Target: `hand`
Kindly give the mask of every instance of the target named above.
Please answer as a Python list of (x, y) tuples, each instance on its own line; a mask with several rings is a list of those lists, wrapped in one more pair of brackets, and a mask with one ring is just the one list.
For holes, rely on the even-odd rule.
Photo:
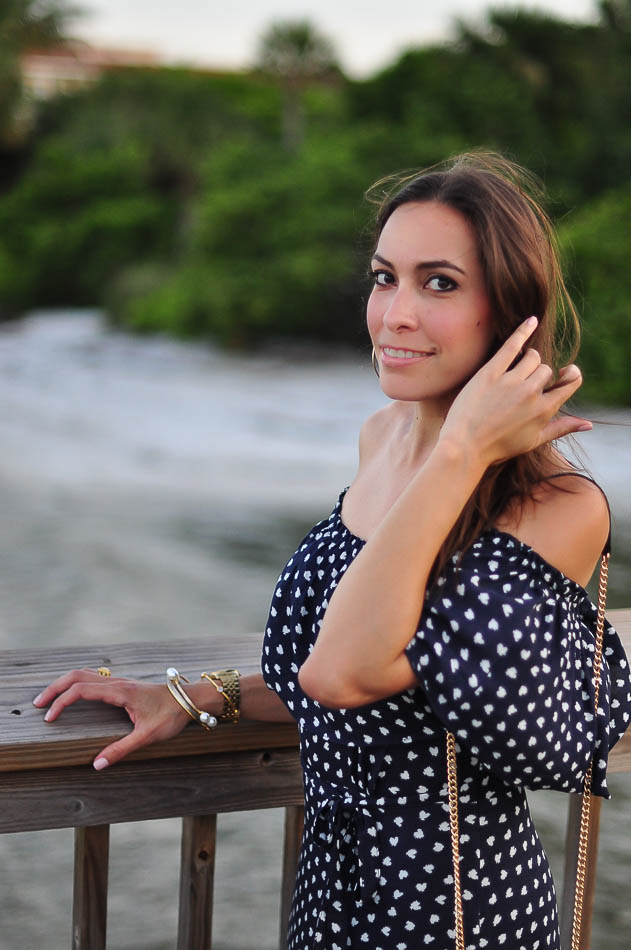
[(582, 376), (577, 366), (571, 365), (561, 370), (555, 383), (553, 370), (542, 362), (536, 349), (529, 349), (519, 358), (521, 351), (537, 325), (536, 318), (530, 318), (517, 328), (488, 362), (483, 365), (459, 393), (450, 408), (440, 433), (439, 441), (447, 441), (461, 447), (478, 459), (484, 468), (534, 449), (543, 444), (573, 432), (592, 428), (590, 422), (575, 416), (567, 415), (555, 418), (560, 408), (582, 384)]
[(39, 708), (52, 704), (44, 718), (49, 723), (57, 719), (64, 709), (80, 699), (105, 702), (125, 709), (134, 727), (128, 735), (104, 748), (92, 762), (97, 770), (105, 768), (145, 745), (170, 738), (178, 734), (191, 720), (171, 696), (166, 685), (152, 684), (129, 679), (101, 676), (95, 670), (83, 669), (69, 672), (60, 677), (43, 690), (32, 703)]

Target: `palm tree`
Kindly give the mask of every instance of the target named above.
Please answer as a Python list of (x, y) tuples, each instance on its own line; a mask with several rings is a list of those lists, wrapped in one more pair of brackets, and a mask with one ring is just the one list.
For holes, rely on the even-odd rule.
[(330, 40), (318, 32), (308, 20), (279, 21), (271, 25), (260, 39), (257, 60), (258, 68), (279, 80), (284, 89), (283, 140), (287, 150), (297, 150), (304, 138), (304, 121), (303, 92), (308, 84), (339, 75), (340, 70), (334, 47)]

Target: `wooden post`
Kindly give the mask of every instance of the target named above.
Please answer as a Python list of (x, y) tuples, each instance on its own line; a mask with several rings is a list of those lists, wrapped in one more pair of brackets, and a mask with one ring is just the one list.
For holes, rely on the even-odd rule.
[[(565, 863), (563, 893), (561, 908), (561, 942), (562, 950), (570, 950), (571, 943), (574, 906), (581, 813), (582, 795), (570, 792), (569, 799), (565, 852)], [(600, 812), (601, 814), (602, 797), (591, 795), (589, 833), (581, 928), (579, 945), (581, 950), (589, 950), (591, 942), (591, 933), (596, 881)]]
[(212, 934), (213, 889), (216, 843), (216, 814), (184, 818), (182, 824), (181, 863), (178, 932), (177, 950), (210, 950)]
[(294, 806), (285, 807), (284, 847), (283, 852), (283, 871), (281, 887), (280, 936), (280, 950), (286, 950), (287, 942), (287, 933), (291, 903), (295, 882), (304, 824), (304, 806)]
[(105, 950), (106, 942), (109, 842), (109, 825), (99, 825), (90, 827), (80, 827), (75, 829), (75, 848), (72, 945), (73, 950)]

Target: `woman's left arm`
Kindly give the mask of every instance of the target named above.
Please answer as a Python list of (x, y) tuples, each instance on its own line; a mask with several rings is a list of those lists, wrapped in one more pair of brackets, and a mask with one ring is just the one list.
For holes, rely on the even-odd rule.
[(369, 703), (418, 684), (404, 651), (417, 627), (431, 567), (442, 544), (488, 466), (584, 427), (585, 421), (571, 415), (554, 418), (560, 407), (582, 384), (578, 368), (569, 366), (552, 390), (546, 391), (554, 374), (531, 349), (510, 369), (537, 324), (525, 321), (460, 392), (449, 411), (434, 451), (406, 488), (341, 578), (328, 605), (314, 648), (299, 671), (299, 682), (305, 693), (330, 708), (345, 708)]

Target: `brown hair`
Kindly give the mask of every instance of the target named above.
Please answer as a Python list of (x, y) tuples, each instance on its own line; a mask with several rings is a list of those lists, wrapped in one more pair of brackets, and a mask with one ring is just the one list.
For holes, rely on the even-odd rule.
[[(443, 163), (412, 175), (389, 177), (378, 182), (366, 193), (373, 201), (380, 190), (382, 196), (376, 219), (376, 239), (394, 211), (405, 203), (435, 201), (460, 212), (472, 226), (476, 234), (480, 261), (490, 304), (495, 337), (492, 352), (496, 351), (526, 317), (534, 313), (540, 322), (528, 345), (538, 349), (543, 361), (556, 370), (574, 359), (578, 350), (580, 331), (577, 314), (564, 282), (553, 225), (541, 204), (543, 191), (534, 176), (513, 162), (494, 152), (475, 151), (456, 156)], [(439, 551), (432, 573), (434, 581), (455, 551), (464, 552), (482, 532), (490, 529), (511, 504), (521, 504), (533, 496), (533, 489), (548, 478), (553, 468), (550, 445), (546, 445), (491, 467), (486, 472)]]

